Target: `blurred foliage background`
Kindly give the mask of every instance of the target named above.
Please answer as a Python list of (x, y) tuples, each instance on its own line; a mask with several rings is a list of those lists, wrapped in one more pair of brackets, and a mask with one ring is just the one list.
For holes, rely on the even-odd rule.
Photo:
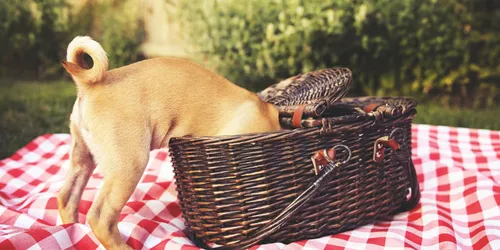
[(500, 80), (500, 2), (493, 0), (371, 0), (363, 1), (341, 0), (260, 0), (248, 1), (228, 0), (222, 1), (210, 0), (194, 5), (190, 0), (180, 0), (180, 20), (188, 32), (185, 38), (197, 45), (192, 52), (205, 55), (225, 75), (232, 80), (254, 89), (261, 89), (271, 82), (299, 73), (332, 66), (343, 66), (352, 68), (355, 80), (351, 95), (413, 95), (440, 99), (443, 104), (458, 105), (477, 108), (493, 106), (499, 98), (498, 91)]
[[(500, 97), (500, 2), (493, 0), (253, 0), (246, 1), (230, 0), (154, 0), (1, 0), (0, 6), (0, 158), (5, 157), (38, 135), (46, 133), (68, 132), (67, 123), (76, 91), (68, 76), (59, 63), (65, 58), (67, 45), (76, 35), (89, 35), (101, 43), (108, 54), (111, 69), (152, 56), (144, 54), (144, 44), (147, 39), (156, 36), (178, 36), (186, 53), (168, 53), (190, 58), (219, 73), (236, 83), (254, 91), (260, 90), (275, 82), (303, 72), (338, 66), (351, 68), (354, 75), (353, 88), (348, 95), (403, 95), (415, 97), (420, 103), (417, 123), (492, 129), (500, 129), (500, 108), (496, 107)], [(178, 32), (165, 31), (160, 27), (152, 31), (145, 29), (145, 16), (152, 15), (143, 7), (154, 2), (166, 6), (164, 19), (179, 25)], [(160, 43), (158, 47), (172, 46)]]
[(65, 59), (67, 45), (76, 35), (90, 35), (101, 43), (108, 54), (110, 61), (110, 67), (117, 67), (138, 60), (140, 55), (139, 46), (145, 37), (138, 14), (138, 8), (135, 8), (136, 1), (108, 1), (88, 0), (83, 6), (75, 7), (66, 0), (1, 0), (0, 7), (0, 74), (3, 78), (26, 79), (58, 79), (64, 76), (64, 70), (59, 63)]

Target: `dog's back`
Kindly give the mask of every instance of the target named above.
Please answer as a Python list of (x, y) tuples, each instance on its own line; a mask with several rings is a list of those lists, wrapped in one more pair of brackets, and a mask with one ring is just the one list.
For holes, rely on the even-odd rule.
[[(154, 148), (167, 146), (169, 137), (190, 135), (194, 136), (225, 135), (274, 131), (279, 130), (278, 114), (276, 108), (270, 104), (262, 102), (255, 93), (250, 92), (232, 83), (223, 77), (188, 60), (177, 58), (159, 58), (149, 59), (111, 70), (107, 70), (108, 60), (104, 51), (98, 43), (87, 37), (77, 37), (68, 47), (68, 61), (63, 64), (68, 71), (73, 77), (79, 89), (79, 114), (79, 121), (86, 123), (85, 127), (92, 128), (103, 122), (112, 123), (121, 123), (133, 120), (142, 122), (153, 132), (152, 144)], [(93, 67), (88, 68), (83, 59), (83, 53), (89, 54), (93, 61)]]

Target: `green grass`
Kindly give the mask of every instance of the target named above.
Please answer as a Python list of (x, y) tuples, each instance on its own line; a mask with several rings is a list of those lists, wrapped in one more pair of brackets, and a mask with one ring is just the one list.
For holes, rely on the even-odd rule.
[(417, 107), (417, 115), (414, 120), (414, 123), (423, 124), (441, 125), (448, 126), (459, 127), (474, 128), (496, 130), (500, 130), (500, 107), (475, 110), (471, 109), (449, 108), (436, 104), (429, 103), (427, 104), (419, 104)]
[(69, 133), (69, 116), (76, 97), (76, 89), (74, 83), (67, 81), (60, 81), (47, 83), (33, 82), (8, 82), (3, 79), (0, 83), (0, 159), (7, 157), (36, 137), (48, 133)]
[[(48, 133), (69, 133), (68, 122), (72, 107), (76, 97), (76, 89), (73, 83), (69, 81), (59, 81), (46, 83), (34, 82), (8, 82), (1, 79), (0, 84), (0, 159), (7, 157), (33, 139), (40, 135)], [(500, 130), (500, 108), (484, 110), (456, 109), (450, 109), (434, 104), (419, 104), (417, 116), (414, 121), (415, 123), (464, 127)]]

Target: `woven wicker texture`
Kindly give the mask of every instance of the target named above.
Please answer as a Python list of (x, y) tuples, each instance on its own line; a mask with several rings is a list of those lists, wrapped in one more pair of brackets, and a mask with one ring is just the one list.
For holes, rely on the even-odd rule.
[(331, 68), (320, 70), (302, 74), (292, 77), (270, 86), (258, 93), (259, 97), (264, 101), (271, 103), (278, 107), (282, 115), (291, 117), (293, 113), (298, 105), (305, 105), (306, 107), (304, 114), (310, 116), (320, 116), (325, 109), (341, 98), (349, 91), (352, 81), (352, 74), (350, 70), (346, 68)]
[[(335, 104), (326, 100), (327, 105), (321, 117), (305, 113), (300, 123), (306, 128), (284, 130), (271, 133), (213, 137), (191, 137), (173, 138), (170, 143), (178, 194), (183, 215), (193, 240), (199, 244), (210, 243), (234, 247), (253, 236), (282, 211), (316, 179), (311, 160), (315, 152), (338, 145), (346, 145), (353, 156), (334, 170), (333, 177), (323, 189), (303, 206), (284, 226), (264, 239), (261, 243), (272, 242), (289, 242), (334, 234), (380, 220), (386, 220), (396, 213), (413, 207), (419, 199), (419, 190), (411, 158), (411, 122), (416, 113), (414, 100), (402, 98), (346, 98)], [(260, 95), (265, 100), (291, 100), (280, 96), (292, 93), (311, 93), (307, 96), (299, 95), (302, 101), (290, 101), (285, 105), (294, 105), (321, 101), (321, 95), (325, 95), (325, 85), (330, 86), (336, 82), (351, 82), (337, 79), (345, 76), (337, 70), (319, 71), (293, 78), (288, 82), (294, 82), (293, 90), (268, 91)], [(385, 148), (383, 161), (379, 163), (373, 162), (375, 141), (386, 135), (400, 144), (400, 149)], [(335, 73), (332, 77), (317, 77), (331, 80), (318, 82), (310, 81), (303, 85), (297, 79), (308, 79), (320, 75)], [(282, 125), (291, 127), (289, 112), (280, 112)], [(346, 159), (349, 152), (345, 150), (338, 150), (337, 159)], [(375, 110), (365, 113), (365, 106), (377, 103)], [(323, 99), (334, 100), (334, 96), (327, 96)], [(344, 95), (343, 91), (335, 90), (337, 94)]]

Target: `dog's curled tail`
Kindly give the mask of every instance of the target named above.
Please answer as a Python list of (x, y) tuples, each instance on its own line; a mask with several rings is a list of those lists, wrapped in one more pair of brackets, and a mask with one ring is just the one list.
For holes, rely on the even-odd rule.
[[(69, 43), (67, 50), (67, 59), (61, 63), (70, 75), (71, 74), (75, 81), (79, 85), (91, 85), (103, 79), (108, 69), (108, 58), (105, 51), (98, 42), (87, 36), (77, 36)], [(85, 54), (89, 55), (93, 62), (92, 67), (87, 66), (84, 57)]]

